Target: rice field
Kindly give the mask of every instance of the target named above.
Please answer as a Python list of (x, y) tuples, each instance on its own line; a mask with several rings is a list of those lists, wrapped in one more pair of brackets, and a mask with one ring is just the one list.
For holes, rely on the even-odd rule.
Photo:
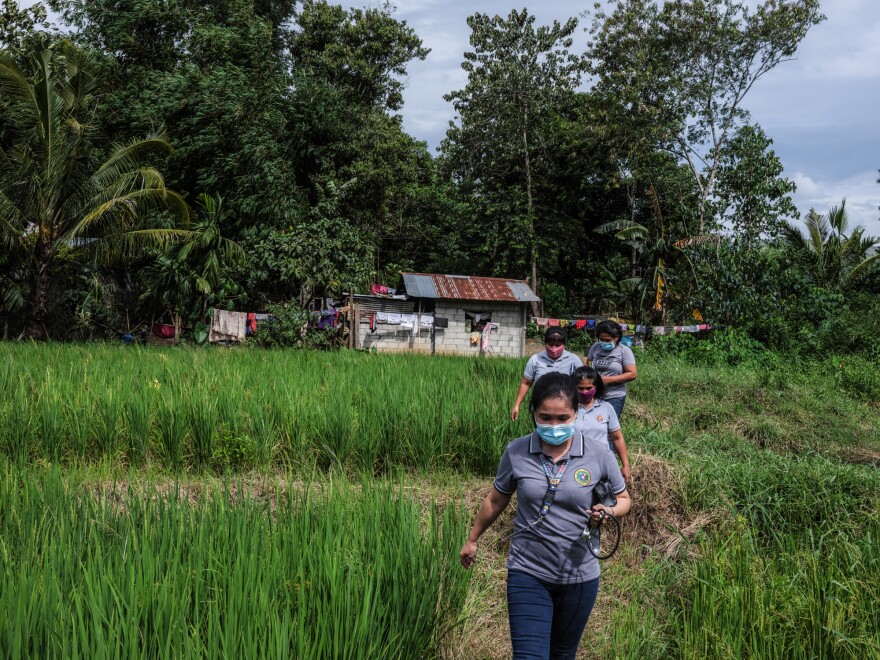
[(109, 347), (3, 345), (0, 373), (0, 428), (6, 429), (0, 449), (14, 464), (23, 465), (39, 462), (74, 464), (101, 462), (138, 466), (148, 463), (173, 472), (184, 470), (222, 472), (281, 467), (304, 469), (338, 467), (379, 473), (394, 467), (421, 470), (454, 469), (485, 474), (493, 472), (499, 455), (508, 440), (529, 431), (526, 421), (510, 422), (506, 413), (512, 402), (511, 385), (522, 366), (513, 360), (471, 360), (418, 356), (376, 357), (358, 353), (167, 350)]
[[(7, 657), (379, 657), (508, 658), (503, 562), (511, 519), (506, 513), (485, 539), (476, 571), (468, 574), (457, 566), (458, 550), (507, 440), (530, 430), (527, 419), (512, 423), (506, 417), (523, 365), (517, 360), (233, 350), (185, 350), (0, 344), (0, 655)], [(622, 548), (603, 568), (602, 588), (579, 658), (880, 658), (880, 402), (874, 397), (876, 365), (853, 361), (844, 369), (823, 364), (709, 367), (643, 352), (623, 423), (633, 463), (633, 513), (625, 519)]]

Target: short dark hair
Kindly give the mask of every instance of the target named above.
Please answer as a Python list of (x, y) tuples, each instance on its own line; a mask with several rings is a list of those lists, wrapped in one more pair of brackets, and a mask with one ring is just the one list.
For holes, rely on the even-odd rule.
[(563, 328), (559, 327), (549, 327), (545, 332), (544, 339), (545, 345), (552, 337), (561, 337), (563, 344), (565, 344), (567, 337), (567, 333)]
[(529, 408), (532, 413), (546, 400), (552, 398), (562, 398), (569, 402), (573, 411), (578, 411), (579, 401), (577, 383), (571, 375), (557, 372), (548, 372), (537, 379), (532, 389)]
[(606, 392), (606, 386), (603, 381), (601, 376), (597, 370), (590, 366), (582, 366), (575, 370), (572, 376), (577, 384), (582, 380), (587, 379), (592, 381), (596, 389), (595, 399), (603, 399)]
[(619, 324), (613, 321), (607, 320), (599, 323), (596, 328), (596, 337), (603, 333), (609, 335), (614, 339), (620, 339), (622, 336), (622, 331)]

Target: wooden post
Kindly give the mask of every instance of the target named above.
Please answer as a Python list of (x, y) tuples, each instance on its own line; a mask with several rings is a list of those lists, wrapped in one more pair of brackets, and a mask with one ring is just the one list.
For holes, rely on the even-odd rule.
[(356, 304), (352, 305), (352, 317), (353, 321), (352, 336), (352, 348), (355, 349), (359, 348), (360, 316), (360, 306)]

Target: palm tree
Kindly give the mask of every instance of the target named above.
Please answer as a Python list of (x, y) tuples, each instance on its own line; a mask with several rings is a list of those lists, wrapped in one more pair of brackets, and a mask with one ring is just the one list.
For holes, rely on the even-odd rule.
[(800, 229), (789, 224), (785, 229), (784, 237), (787, 243), (796, 250), (808, 256), (809, 261), (813, 264), (813, 274), (818, 284), (832, 288), (839, 288), (850, 283), (858, 276), (866, 272), (868, 268), (880, 258), (880, 254), (877, 250), (880, 238), (864, 235), (865, 228), (857, 225), (849, 234), (849, 222), (844, 199), (840, 206), (831, 207), (826, 217), (811, 209), (805, 220), (807, 235), (803, 234)]
[(25, 69), (9, 53), (0, 53), (0, 95), (8, 101), (15, 134), (10, 145), (0, 145), (0, 238), (9, 252), (14, 245), (28, 254), (22, 277), (25, 293), (25, 323), (22, 337), (46, 338), (45, 324), (53, 273), (61, 261), (80, 253), (94, 259), (109, 259), (135, 255), (152, 246), (165, 246), (189, 233), (179, 229), (151, 229), (143, 223), (150, 211), (170, 211), (174, 218), (188, 224), (189, 210), (180, 195), (166, 188), (161, 173), (147, 163), (147, 157), (169, 153), (172, 149), (164, 134), (158, 133), (124, 144), (116, 144), (103, 151), (97, 128), (96, 69), (88, 54), (67, 41), (60, 41), (33, 55)]

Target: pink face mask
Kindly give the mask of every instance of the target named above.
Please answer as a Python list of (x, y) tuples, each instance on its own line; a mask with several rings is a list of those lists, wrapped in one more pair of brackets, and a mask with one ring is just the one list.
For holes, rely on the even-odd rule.
[(593, 387), (588, 390), (584, 391), (579, 391), (579, 399), (581, 404), (585, 405), (589, 405), (593, 400), (595, 396), (597, 388)]
[(553, 360), (555, 360), (562, 356), (564, 350), (564, 346), (545, 346), (545, 350), (548, 356)]

